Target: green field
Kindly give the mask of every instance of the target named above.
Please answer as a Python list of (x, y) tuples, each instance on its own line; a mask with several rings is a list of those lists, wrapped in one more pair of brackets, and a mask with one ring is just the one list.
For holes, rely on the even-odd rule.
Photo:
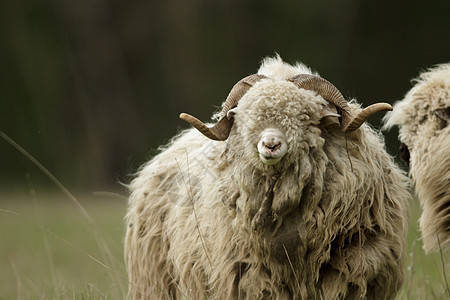
[[(62, 194), (22, 195), (0, 196), (0, 299), (125, 299), (127, 283), (123, 257), (124, 217), (126, 206), (126, 199), (109, 195), (85, 196), (76, 197), (93, 221), (92, 224), (73, 202)], [(411, 219), (408, 239), (409, 255), (408, 279), (404, 286), (400, 299), (446, 299), (446, 286), (443, 274), (443, 266), (440, 254), (424, 255), (419, 237), (417, 219), (420, 212), (417, 204), (412, 204), (411, 209)], [(448, 275), (450, 260), (448, 255), (445, 259)]]
[(89, 221), (72, 202), (63, 195), (7, 196), (2, 195), (0, 199), (0, 270), (0, 299), (125, 299), (127, 284), (123, 257), (124, 217), (126, 206), (126, 199), (122, 198), (99, 196), (80, 197), (79, 201), (93, 221)]

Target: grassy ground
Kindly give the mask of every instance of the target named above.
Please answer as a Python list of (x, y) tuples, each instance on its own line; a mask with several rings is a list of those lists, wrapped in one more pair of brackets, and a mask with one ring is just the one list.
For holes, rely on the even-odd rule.
[[(125, 299), (127, 283), (123, 259), (124, 216), (126, 207), (126, 200), (108, 196), (96, 197), (82, 197), (78, 199), (94, 221), (92, 225), (74, 204), (63, 195), (26, 195), (0, 196), (0, 299)], [(411, 214), (411, 220), (408, 240), (409, 262), (408, 277), (399, 299), (446, 299), (444, 278), (442, 274), (443, 265), (439, 254), (425, 255), (419, 238), (416, 221), (420, 212), (418, 205), (413, 204)], [(448, 255), (445, 259), (448, 267), (450, 261)]]
[(70, 200), (63, 196), (49, 195), (16, 196), (0, 196), (0, 275), (0, 299), (125, 299), (127, 283), (123, 259), (123, 242), (124, 230), (123, 219), (126, 207), (126, 200), (109, 197), (82, 197), (80, 201), (94, 223), (90, 223)]
[[(450, 299), (447, 284), (450, 279), (449, 275), (450, 271), (450, 249), (442, 253), (435, 253), (425, 254), (422, 248), (423, 246), (420, 235), (418, 220), (421, 212), (419, 204), (416, 200), (410, 207), (410, 218), (408, 236), (408, 251), (409, 255), (408, 260), (407, 277), (401, 293), (398, 299)], [(443, 273), (446, 272), (446, 281)]]

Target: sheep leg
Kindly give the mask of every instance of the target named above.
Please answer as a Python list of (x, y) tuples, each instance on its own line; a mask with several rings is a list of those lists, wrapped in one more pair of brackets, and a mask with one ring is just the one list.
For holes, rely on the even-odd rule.
[(275, 179), (270, 185), (265, 195), (265, 197), (258, 211), (253, 218), (252, 223), (252, 227), (253, 231), (260, 231), (267, 226), (273, 223), (274, 219), (272, 209), (272, 205), (274, 197), (274, 187), (277, 181)]

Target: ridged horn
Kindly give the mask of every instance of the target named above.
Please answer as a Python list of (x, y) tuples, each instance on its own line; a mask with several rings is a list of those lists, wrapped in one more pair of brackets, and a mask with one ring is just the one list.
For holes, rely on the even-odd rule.
[(392, 111), (393, 109), (391, 105), (387, 103), (375, 103), (365, 108), (360, 112), (350, 121), (347, 126), (343, 128), (344, 132), (351, 132), (357, 129), (372, 115), (382, 111)]
[(228, 96), (224, 104), (221, 112), (219, 121), (211, 127), (206, 126), (205, 124), (196, 118), (191, 115), (184, 113), (180, 114), (179, 118), (187, 122), (198, 130), (204, 135), (209, 138), (213, 140), (223, 141), (227, 139), (231, 130), (233, 124), (234, 118), (230, 117), (229, 119), (227, 116), (228, 111), (233, 108), (236, 107), (239, 101), (242, 97), (255, 83), (264, 78), (266, 78), (264, 75), (254, 74), (241, 79), (238, 83), (236, 83), (233, 87)]
[(303, 89), (316, 91), (320, 95), (326, 100), (336, 106), (341, 116), (341, 128), (343, 132), (351, 132), (357, 129), (372, 115), (378, 112), (388, 110), (392, 110), (392, 105), (385, 103), (377, 103), (370, 106), (361, 111), (355, 118), (351, 113), (347, 102), (338, 89), (328, 81), (318, 76), (306, 74), (299, 74), (287, 80), (293, 83), (298, 87)]

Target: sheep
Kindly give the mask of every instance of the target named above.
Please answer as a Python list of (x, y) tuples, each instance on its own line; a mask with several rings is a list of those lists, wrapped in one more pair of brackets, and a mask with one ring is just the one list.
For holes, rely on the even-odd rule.
[(179, 298), (198, 299), (354, 299), (361, 297), (369, 299), (391, 299), (396, 295), (404, 280), (404, 270), (407, 203), (410, 197), (407, 177), (386, 152), (382, 136), (364, 122), (374, 112), (391, 109), (391, 105), (379, 103), (362, 110), (356, 101), (347, 102), (337, 88), (301, 63), (289, 65), (278, 56), (263, 61), (258, 73), (244, 78), (234, 86), (223, 105), (222, 111), (214, 116), (215, 125), (206, 125), (191, 115), (181, 113), (180, 117), (195, 127), (181, 132), (150, 161), (142, 167), (129, 186), (131, 191), (126, 219), (125, 255), (130, 283), (129, 297), (135, 299)]
[(384, 128), (388, 129), (396, 125), (399, 126), (399, 139), (401, 143), (401, 156), (409, 166), (410, 175), (414, 183), (415, 190), (422, 208), (422, 212), (419, 221), (422, 237), (424, 251), (428, 253), (450, 244), (450, 128), (449, 124), (450, 120), (450, 63), (439, 65), (424, 72), (415, 80), (415, 86), (405, 95), (404, 99), (396, 103), (394, 111), (386, 115)]

